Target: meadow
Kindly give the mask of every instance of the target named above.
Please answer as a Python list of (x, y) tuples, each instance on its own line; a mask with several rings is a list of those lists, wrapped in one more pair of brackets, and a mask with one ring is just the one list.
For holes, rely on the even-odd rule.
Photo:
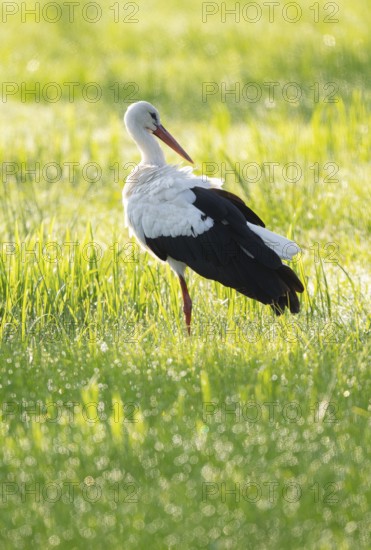
[[(43, 2), (32, 16), (32, 3), (1, 3), (2, 85), (0, 148), (1, 163), (0, 350), (0, 545), (1, 549), (57, 548), (119, 548), (296, 549), (371, 548), (370, 387), (370, 131), (371, 17), (366, 0), (280, 3), (272, 10), (263, 3), (176, 2), (160, 0), (143, 3), (81, 3)], [(121, 187), (140, 155), (123, 128), (122, 117), (129, 103), (143, 99), (156, 104), (164, 125), (194, 159), (196, 172), (225, 178), (225, 188), (242, 196), (272, 230), (295, 239), (303, 251), (291, 265), (306, 284), (299, 315), (275, 318), (270, 309), (188, 271), (187, 279), (193, 302), (193, 330), (190, 338), (185, 331), (179, 282), (168, 267), (143, 252), (125, 230)], [(180, 163), (179, 157), (167, 149), (168, 163)]]

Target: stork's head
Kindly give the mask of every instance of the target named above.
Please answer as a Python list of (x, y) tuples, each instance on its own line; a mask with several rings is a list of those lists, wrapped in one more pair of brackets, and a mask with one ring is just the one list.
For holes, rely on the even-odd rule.
[(160, 121), (160, 116), (158, 111), (151, 103), (144, 101), (139, 101), (129, 106), (124, 117), (124, 121), (127, 129), (132, 138), (140, 145), (140, 133), (144, 131), (156, 136), (170, 147), (187, 161), (193, 163), (192, 159), (189, 156), (179, 144), (172, 136), (162, 125)]

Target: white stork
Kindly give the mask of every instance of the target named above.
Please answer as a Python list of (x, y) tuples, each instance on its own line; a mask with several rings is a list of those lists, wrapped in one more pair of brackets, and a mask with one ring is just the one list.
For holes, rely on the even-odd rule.
[(296, 243), (266, 229), (261, 219), (237, 196), (221, 188), (222, 181), (194, 175), (191, 167), (181, 168), (166, 164), (163, 152), (155, 136), (163, 141), (187, 161), (193, 163), (188, 155), (166, 129), (162, 126), (157, 109), (148, 102), (140, 101), (129, 106), (125, 114), (124, 120), (128, 133), (136, 143), (141, 153), (141, 162), (128, 176), (123, 192), (123, 200), (126, 216), (126, 224), (142, 246), (160, 260), (167, 261), (179, 278), (183, 297), (185, 322), (190, 335), (192, 303), (184, 277), (185, 267), (189, 267), (202, 276), (216, 281), (264, 304), (269, 304), (278, 316), (287, 306), (292, 313), (298, 313), (300, 308), (296, 292), (303, 292), (304, 288), (294, 271), (282, 263), (281, 259), (291, 259), (300, 250)]

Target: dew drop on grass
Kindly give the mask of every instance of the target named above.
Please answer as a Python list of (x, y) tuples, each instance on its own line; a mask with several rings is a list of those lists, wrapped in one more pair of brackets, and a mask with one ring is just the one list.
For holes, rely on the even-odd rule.
[(40, 63), (39, 61), (35, 59), (31, 59), (27, 64), (26, 68), (28, 72), (36, 72), (38, 69), (40, 65)]
[(323, 37), (323, 41), (325, 45), (325, 46), (330, 47), (334, 47), (336, 44), (336, 40), (334, 36), (333, 35), (325, 34)]
[(60, 538), (56, 535), (51, 535), (53, 536), (49, 537), (49, 544), (52, 546), (58, 546), (60, 543)]
[(93, 477), (91, 476), (87, 476), (84, 480), (85, 485), (90, 486), (95, 484), (95, 481)]
[(106, 342), (102, 342), (100, 348), (103, 353), (104, 353), (108, 351), (108, 346)]

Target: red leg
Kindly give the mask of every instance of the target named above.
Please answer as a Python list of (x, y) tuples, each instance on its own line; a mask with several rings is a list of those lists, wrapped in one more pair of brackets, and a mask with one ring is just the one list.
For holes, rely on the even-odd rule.
[(179, 278), (182, 292), (184, 307), (183, 306), (183, 311), (185, 315), (185, 320), (187, 328), (188, 333), (190, 336), (191, 330), (191, 319), (192, 305), (192, 301), (189, 295), (185, 279), (180, 275), (179, 274)]

